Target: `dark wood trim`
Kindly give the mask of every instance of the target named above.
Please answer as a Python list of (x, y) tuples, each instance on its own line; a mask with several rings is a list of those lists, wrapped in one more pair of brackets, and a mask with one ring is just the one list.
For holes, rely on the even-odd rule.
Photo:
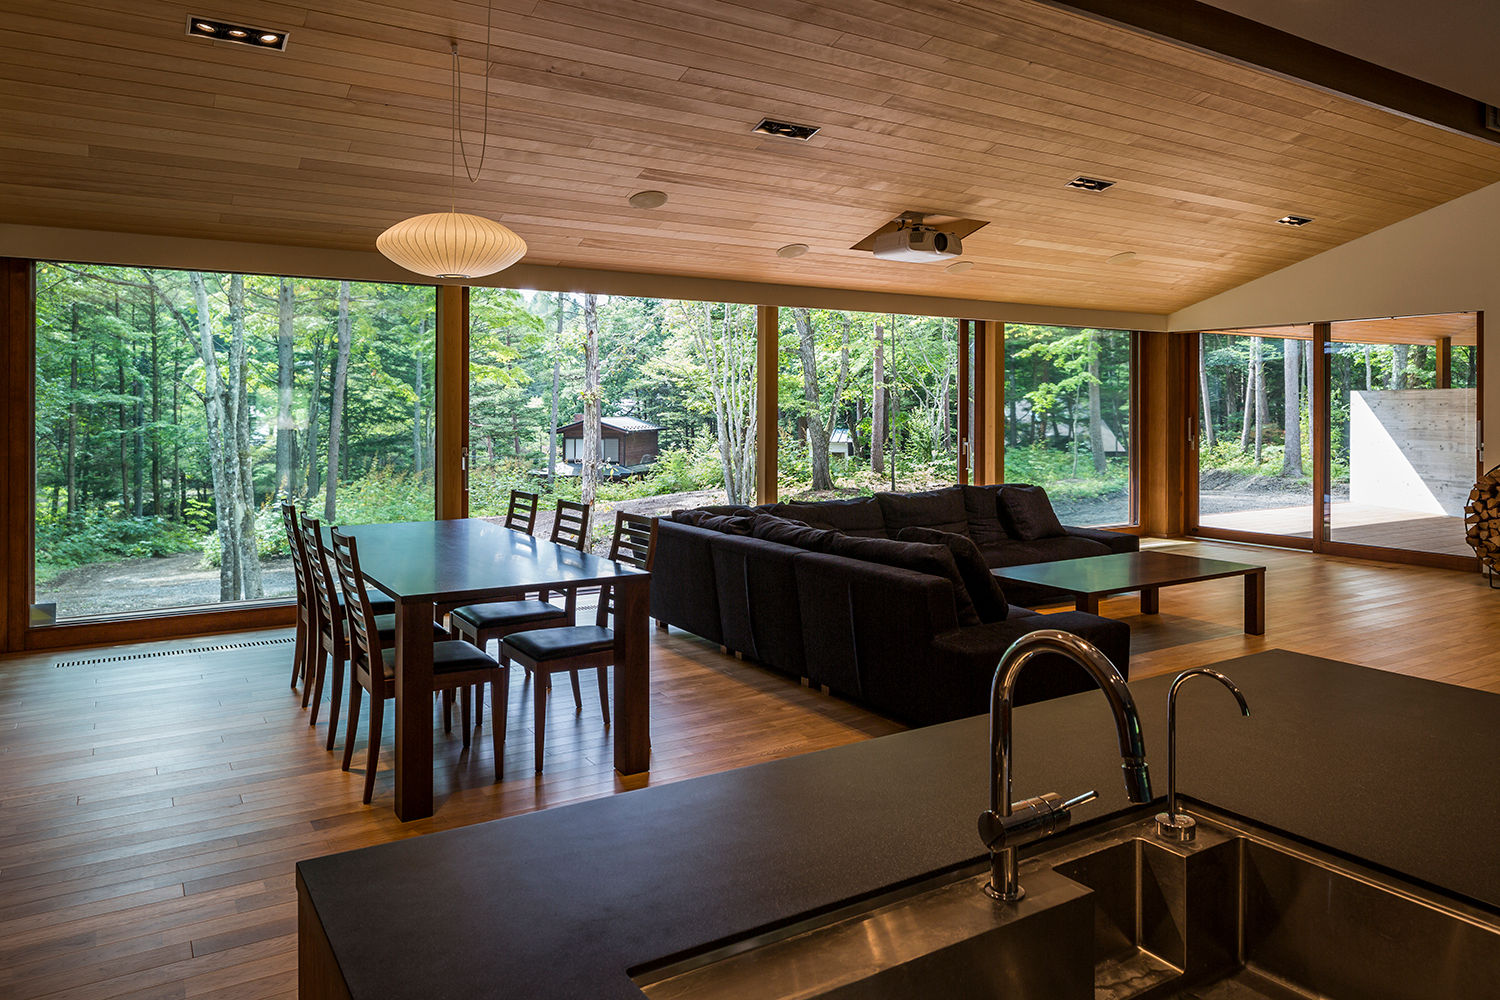
[(1186, 529), (1188, 448), (1190, 426), (1186, 403), (1194, 397), (1184, 369), (1189, 337), (1173, 333), (1150, 332), (1141, 334), (1141, 411), (1135, 422), (1140, 426), (1142, 503), (1140, 523), (1147, 533), (1172, 537), (1182, 535)]
[(778, 498), (778, 468), (779, 308), (773, 305), (756, 306), (757, 342), (757, 395), (756, 454), (755, 458), (757, 503), (775, 503)]
[(1005, 375), (1004, 324), (997, 321), (984, 321), (979, 328), (979, 337), (986, 346), (986, 379), (983, 390), (984, 404), (984, 419), (976, 420), (983, 432), (985, 447), (975, 452), (976, 469), (982, 465), (983, 479), (976, 472), (976, 482), (1001, 483), (1005, 482)]
[(1312, 539), (1298, 536), (1251, 532), (1197, 525), (1191, 533), (1196, 537), (1241, 543), (1312, 551), (1314, 547)]
[(1451, 388), (1451, 381), (1452, 339), (1448, 337), (1439, 337), (1435, 342), (1435, 387), (1441, 389)]
[(1476, 341), (1474, 349), (1474, 363), (1476, 394), (1476, 480), (1485, 474), (1487, 461), (1485, 450), (1484, 423), (1485, 412), (1484, 361), (1485, 346), (1484, 329), (1484, 311), (1478, 311), (1475, 317), (1475, 327)]
[(1314, 551), (1323, 551), (1319, 546), (1330, 537), (1331, 523), (1331, 377), (1330, 371), (1331, 323), (1314, 323), (1308, 349), (1313, 351), (1313, 380), (1309, 387), (1310, 421), (1310, 436), (1313, 453), (1313, 490), (1312, 533)]
[(1472, 572), (1477, 572), (1480, 568), (1477, 558), (1417, 550), (1385, 547), (1329, 540), (1322, 540), (1316, 550), (1322, 554), (1342, 557), (1381, 561), (1406, 565), (1424, 566)]
[(958, 367), (957, 380), (958, 402), (958, 427), (957, 482), (962, 485), (970, 483), (970, 459), (971, 455), (969, 414), (970, 408), (970, 320), (960, 318), (957, 325), (957, 349)]
[(290, 627), (295, 623), (296, 607), (294, 602), (287, 601), (244, 607), (207, 609), (185, 609), (108, 619), (96, 619), (28, 629), (23, 646), (28, 650), (45, 650), (146, 641), (187, 638), (196, 636), (261, 629)]
[(33, 600), (34, 476), (35, 276), (33, 261), (14, 258), (0, 258), (0, 358), (3, 399), (0, 403), (0, 534), (0, 642), (0, 651), (22, 650)]
[(1203, 404), (1199, 380), (1197, 376), (1201, 349), (1201, 333), (1187, 334), (1183, 349), (1187, 394), (1185, 412), (1188, 423), (1183, 469), (1184, 484), (1183, 507), (1184, 534), (1193, 535), (1199, 534), (1199, 502), (1201, 419)]
[(986, 321), (976, 321), (974, 325), (973, 350), (973, 409), (970, 448), (974, 485), (985, 485), (983, 459), (987, 447), (985, 406), (989, 376), (987, 369), (987, 339), (985, 335)]
[(435, 497), (434, 516), (438, 519), (455, 519), (468, 517), (469, 403), (469, 311), (470, 289), (466, 286), (441, 285), (436, 288), (435, 386), (436, 431), (434, 479)]
[(1500, 144), (1500, 134), (1485, 128), (1485, 103), (1196, 0), (1040, 0), (1047, 5), (1104, 21), (1243, 65), (1249, 66), (1373, 107), (1452, 132)]

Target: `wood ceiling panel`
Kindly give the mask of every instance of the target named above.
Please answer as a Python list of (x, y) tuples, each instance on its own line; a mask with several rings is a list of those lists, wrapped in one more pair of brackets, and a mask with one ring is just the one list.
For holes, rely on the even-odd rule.
[[(462, 40), (465, 124), (473, 162), (486, 82), (491, 136), (482, 178), (458, 188), (459, 208), (499, 217), (529, 241), (529, 262), (1160, 313), (1176, 309), (1500, 180), (1500, 147), (1418, 123), (1264, 73), (1025, 0), (495, 0), (490, 63), (482, 63), (486, 5), (474, 2), (407, 4), (353, 0), (236, 3), (234, 19), (291, 30), (285, 54), (185, 37), (187, 6), (155, 0), (23, 1), (0, 24), (0, 77), (10, 97), (0, 132), (0, 185), (6, 222), (367, 250), (380, 230), (405, 215), (447, 207), (450, 37)], [(884, 262), (848, 247), (908, 209), (989, 222), (964, 242), (973, 270), (950, 276), (938, 266)], [(806, 145), (750, 133), (762, 115), (824, 126)], [(669, 204), (652, 212), (627, 207), (626, 196), (648, 186), (668, 191)], [(1070, 190), (1063, 183), (1081, 173), (1118, 182), (1102, 195)], [(796, 241), (813, 249), (795, 262), (774, 257), (774, 249)], [(1302, 230), (1274, 225), (1288, 211), (1316, 218)], [(1137, 255), (1128, 265), (1105, 263), (1125, 249)]]

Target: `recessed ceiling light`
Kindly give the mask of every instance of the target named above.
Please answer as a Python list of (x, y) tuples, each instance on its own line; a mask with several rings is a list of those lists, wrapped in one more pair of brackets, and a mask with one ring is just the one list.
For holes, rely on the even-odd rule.
[(944, 268), (945, 272), (952, 274), (962, 274), (972, 270), (975, 266), (974, 261), (964, 261), (960, 260), (949, 264)]
[(776, 251), (777, 256), (788, 259), (796, 258), (804, 255), (809, 252), (810, 248), (807, 244), (801, 243), (794, 243), (783, 246)]
[(629, 196), (628, 201), (631, 206), (640, 209), (652, 209), (660, 207), (668, 201), (667, 193), (657, 190), (643, 190)]
[(285, 51), (288, 33), (280, 30), (223, 22), (215, 19), (191, 15), (187, 20), (187, 33), (199, 37), (204, 37), (278, 51)]
[(752, 131), (757, 133), (806, 141), (819, 131), (820, 127), (778, 121), (764, 118)]
[(1133, 252), (1125, 251), (1113, 255), (1107, 258), (1107, 263), (1114, 264), (1122, 264), (1134, 261), (1137, 255)]
[(1313, 218), (1296, 215), (1286, 215), (1277, 220), (1278, 224), (1294, 227), (1299, 227), (1307, 225), (1314, 221)]
[(1113, 186), (1116, 182), (1083, 176), (1079, 176), (1068, 182), (1066, 186), (1077, 189), (1095, 192), (1101, 192)]

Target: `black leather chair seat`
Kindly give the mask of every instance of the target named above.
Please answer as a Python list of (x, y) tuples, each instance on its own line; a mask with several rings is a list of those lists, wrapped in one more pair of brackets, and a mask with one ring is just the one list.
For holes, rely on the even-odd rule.
[[(498, 661), (470, 643), (459, 640), (437, 641), (433, 647), (433, 675), (498, 668)], [(393, 679), (395, 675), (396, 650), (390, 648), (383, 650), (384, 674), (387, 679)]]
[(550, 603), (534, 600), (485, 603), (463, 606), (452, 611), (452, 616), (479, 630), (536, 622), (566, 617), (565, 609)]
[(527, 657), (535, 663), (611, 650), (615, 641), (612, 630), (595, 625), (586, 625), (534, 630), (512, 634), (502, 640), (503, 649)]
[[(381, 640), (387, 644), (394, 639), (396, 630), (394, 614), (377, 614), (375, 624)], [(451, 639), (451, 633), (439, 623), (434, 620), (432, 637), (433, 641), (441, 641)]]
[[(384, 593), (372, 592), (367, 596), (373, 612), (377, 615), (384, 615), (393, 614), (395, 610), (395, 600)], [(343, 609), (344, 603), (342, 589), (335, 594), (339, 607)]]

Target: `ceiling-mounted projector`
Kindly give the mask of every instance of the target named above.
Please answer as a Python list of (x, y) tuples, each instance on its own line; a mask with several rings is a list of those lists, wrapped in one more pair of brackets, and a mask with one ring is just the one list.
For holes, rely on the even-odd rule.
[(931, 262), (947, 260), (962, 254), (962, 242), (956, 234), (939, 230), (919, 224), (912, 224), (893, 231), (879, 234), (874, 238), (873, 255), (881, 259), (912, 262)]

